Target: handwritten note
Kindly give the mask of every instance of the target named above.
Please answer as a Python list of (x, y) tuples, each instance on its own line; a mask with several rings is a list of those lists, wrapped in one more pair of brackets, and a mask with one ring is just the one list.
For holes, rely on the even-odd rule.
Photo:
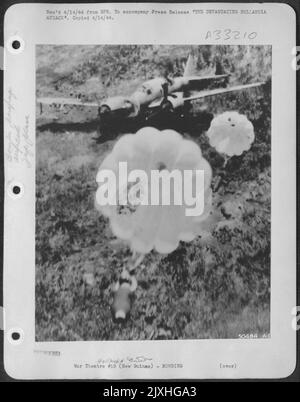
[(5, 150), (7, 161), (15, 163), (24, 163), (26, 167), (31, 168), (33, 164), (34, 153), (33, 148), (34, 143), (30, 137), (30, 115), (24, 115), (21, 125), (15, 122), (18, 121), (17, 108), (18, 99), (12, 88), (9, 88), (6, 96), (4, 102), (6, 106), (5, 111), (5, 123), (6, 121), (5, 129), (6, 145)]

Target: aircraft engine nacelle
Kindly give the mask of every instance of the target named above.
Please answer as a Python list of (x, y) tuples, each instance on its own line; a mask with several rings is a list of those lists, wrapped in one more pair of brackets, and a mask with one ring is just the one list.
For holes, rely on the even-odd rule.
[(114, 96), (116, 97), (111, 97), (102, 102), (99, 108), (99, 114), (100, 118), (105, 119), (115, 119), (113, 118), (119, 119), (129, 117), (135, 117), (139, 113), (140, 107), (138, 103), (133, 99), (120, 96)]
[(184, 106), (183, 93), (181, 92), (176, 92), (178, 93), (174, 93), (168, 96), (168, 101), (174, 110), (176, 109)]
[(167, 83), (166, 79), (162, 78), (156, 78), (146, 82), (134, 92), (131, 98), (137, 103), (142, 106), (145, 106), (149, 104), (155, 100), (163, 97), (164, 92), (163, 90), (163, 86)]
[(169, 94), (174, 92), (183, 90), (188, 86), (189, 82), (189, 81), (187, 78), (183, 77), (175, 77), (177, 78), (168, 79), (168, 92)]

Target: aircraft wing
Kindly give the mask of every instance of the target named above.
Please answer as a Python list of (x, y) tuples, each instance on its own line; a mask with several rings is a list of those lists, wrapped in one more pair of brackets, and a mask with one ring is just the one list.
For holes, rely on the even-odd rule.
[(190, 82), (197, 82), (206, 81), (219, 80), (227, 78), (231, 75), (229, 74), (221, 74), (219, 75), (198, 76), (185, 76), (184, 78)]
[[(208, 90), (203, 90), (193, 94), (185, 97), (182, 92), (178, 92), (168, 95), (168, 99), (175, 109), (179, 106), (183, 106), (184, 103), (199, 99), (228, 93), (252, 88), (259, 87), (265, 84), (263, 81), (259, 83), (250, 84), (246, 85), (242, 85), (226, 88), (219, 88)], [(154, 109), (160, 107), (164, 98), (159, 98), (151, 103), (148, 107), (150, 109)]]
[(222, 94), (249, 89), (257, 87), (259, 87), (265, 84), (264, 82), (259, 82), (261, 83), (256, 83), (252, 84), (235, 86), (227, 88), (220, 88), (208, 90), (201, 91), (196, 94), (186, 97), (183, 98), (183, 101), (186, 102), (195, 100), (208, 97), (217, 95)]
[(37, 103), (41, 105), (58, 106), (62, 107), (66, 105), (69, 106), (73, 106), (94, 107), (99, 107), (99, 104), (96, 102), (84, 102), (79, 99), (75, 98), (59, 98), (46, 97), (42, 98), (37, 98)]

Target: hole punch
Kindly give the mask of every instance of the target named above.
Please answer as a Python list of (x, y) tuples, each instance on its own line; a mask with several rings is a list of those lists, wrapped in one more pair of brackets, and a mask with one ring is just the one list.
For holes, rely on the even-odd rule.
[(11, 337), (13, 341), (17, 341), (19, 340), (21, 336), (19, 332), (13, 332), (11, 335)]
[(17, 50), (18, 49), (21, 47), (21, 44), (19, 40), (14, 40), (11, 45), (13, 49)]
[(9, 342), (14, 345), (18, 345), (22, 343), (24, 339), (24, 333), (22, 329), (20, 328), (11, 328), (8, 332), (7, 337)]
[(21, 37), (17, 36), (13, 36), (8, 40), (7, 47), (10, 53), (17, 54), (22, 52), (24, 48), (24, 42)]
[(22, 197), (24, 192), (24, 188), (22, 184), (18, 182), (14, 182), (9, 185), (8, 192), (11, 197), (15, 199), (18, 198)]
[(14, 194), (18, 195), (21, 191), (21, 189), (18, 185), (14, 185), (16, 186), (13, 186), (12, 190)]

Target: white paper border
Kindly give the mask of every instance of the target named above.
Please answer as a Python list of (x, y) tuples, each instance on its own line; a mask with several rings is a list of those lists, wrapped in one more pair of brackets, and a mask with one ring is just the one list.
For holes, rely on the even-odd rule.
[[(6, 333), (4, 343), (5, 371), (14, 378), (161, 378), (278, 378), (287, 376), (293, 372), (296, 362), (296, 333), (292, 328), (291, 312), (296, 302), (296, 86), (296, 75), (291, 66), (295, 35), (296, 19), (294, 10), (286, 4), (251, 3), (153, 4), (132, 3), (128, 4), (18, 4), (9, 8), (5, 16), (5, 43), (13, 36), (20, 36), (24, 42), (24, 50), (17, 55), (5, 50), (4, 99), (8, 96), (8, 92), (11, 87), (19, 100), (15, 118), (16, 124), (22, 125), (25, 115), (29, 116), (31, 139), (35, 140), (35, 44), (195, 44), (243, 44), (272, 45), (272, 225), (271, 244), (272, 251), (271, 276), (271, 339), (237, 340), (121, 341), (89, 342), (48, 342), (38, 343), (34, 341), (35, 325), (35, 166), (28, 167), (24, 162), (10, 162), (5, 157), (4, 276), (4, 306), (6, 313)], [(131, 8), (172, 9), (218, 8), (227, 9), (266, 9), (267, 15), (237, 15), (190, 16), (178, 15), (171, 17), (157, 16), (138, 17), (124, 16), (109, 23), (79, 23), (47, 21), (43, 18), (46, 9), (106, 8), (121, 9)], [(152, 359), (153, 369), (75, 369), (74, 363), (94, 363), (100, 359), (124, 359), (131, 357), (143, 356)], [(204, 41), (205, 31), (227, 28), (259, 32), (255, 40)], [(14, 326), (24, 331), (24, 340), (16, 346), (8, 341), (7, 335)], [(15, 182), (22, 183), (25, 190), (22, 197), (12, 199), (8, 194), (8, 187)], [(162, 362), (172, 363), (172, 359), (183, 364), (183, 369), (161, 369)], [(220, 363), (236, 363), (236, 368), (232, 370), (220, 369)], [(8, 126), (5, 122), (4, 137), (6, 155), (8, 148)], [(8, 111), (4, 105), (4, 118)]]

